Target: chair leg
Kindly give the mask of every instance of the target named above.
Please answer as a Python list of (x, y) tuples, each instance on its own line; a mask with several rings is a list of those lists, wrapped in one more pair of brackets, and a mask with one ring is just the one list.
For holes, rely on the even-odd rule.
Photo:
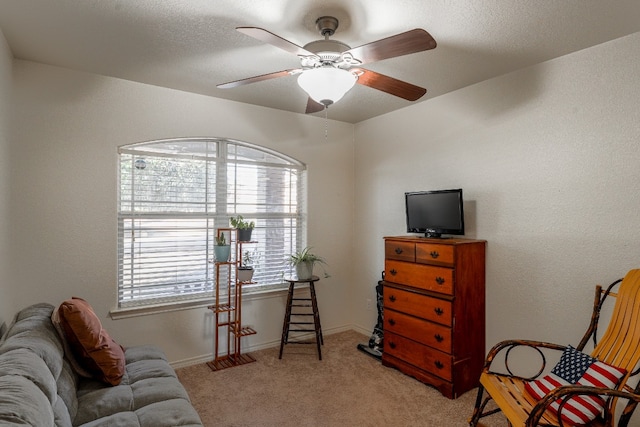
[[(493, 398), (487, 392), (487, 396), (483, 400), (483, 395), (486, 389), (480, 384), (478, 388), (478, 392), (474, 409), (473, 413), (469, 421), (469, 426), (474, 427), (482, 427), (484, 424), (479, 424), (479, 420), (484, 417), (492, 415), (501, 412), (500, 408), (485, 410), (487, 405)], [(509, 427), (513, 427), (508, 419), (507, 421)]]
[(480, 384), (478, 388), (478, 392), (474, 409), (471, 419), (469, 421), (469, 427), (477, 427), (478, 422), (482, 415), (482, 411), (487, 402), (486, 401), (483, 405), (482, 400), (484, 392), (484, 387)]
[(288, 292), (283, 325), (280, 347), (279, 354), (279, 359), (282, 359), (284, 345), (288, 342), (289, 333), (291, 320), (292, 304), (294, 289), (294, 283), (290, 283)]
[(321, 347), (324, 343), (323, 342), (323, 338), (318, 307), (317, 302), (314, 283), (310, 281), (310, 291), (312, 307), (314, 322), (314, 326), (316, 338), (316, 343), (319, 360), (322, 360)]

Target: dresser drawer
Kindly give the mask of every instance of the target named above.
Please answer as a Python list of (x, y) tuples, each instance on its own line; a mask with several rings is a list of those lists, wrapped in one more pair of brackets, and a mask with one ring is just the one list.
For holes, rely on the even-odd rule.
[(412, 263), (387, 259), (385, 262), (385, 280), (391, 282), (409, 286), (421, 289), (450, 295), (454, 295), (454, 270), (449, 268)]
[(448, 381), (452, 381), (452, 356), (396, 334), (385, 331), (384, 344), (384, 352), (390, 355), (405, 361), (419, 368), (429, 372)]
[(384, 331), (398, 334), (434, 348), (446, 353), (452, 353), (451, 328), (422, 319), (391, 310), (385, 310), (384, 315)]
[(421, 263), (433, 264), (450, 265), (454, 265), (454, 246), (450, 245), (445, 245), (425, 243), (416, 243), (415, 253), (416, 251), (416, 262)]
[(384, 297), (384, 310), (389, 309), (396, 311), (405, 313), (451, 327), (453, 318), (452, 304), (451, 301), (443, 300), (420, 294), (399, 289), (393, 287), (385, 286), (383, 293)]
[(411, 242), (391, 241), (385, 241), (385, 259), (393, 259), (406, 261), (411, 262), (415, 262), (415, 243)]

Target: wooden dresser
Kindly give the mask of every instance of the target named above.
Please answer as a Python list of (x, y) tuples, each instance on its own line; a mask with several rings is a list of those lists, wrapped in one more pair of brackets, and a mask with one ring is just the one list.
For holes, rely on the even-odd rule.
[(452, 399), (477, 386), (485, 355), (485, 251), (486, 241), (454, 238), (440, 239), (402, 236), (398, 237), (385, 237), (385, 274), (383, 286), (384, 306), (384, 350), (382, 360), (383, 365), (396, 368), (403, 372), (437, 388), (444, 396)]

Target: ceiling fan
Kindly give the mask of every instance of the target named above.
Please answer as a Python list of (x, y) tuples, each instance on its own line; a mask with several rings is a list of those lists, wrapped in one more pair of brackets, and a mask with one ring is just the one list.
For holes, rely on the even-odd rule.
[(301, 47), (264, 29), (255, 27), (236, 27), (237, 30), (256, 39), (297, 55), (300, 59), (301, 67), (256, 76), (217, 85), (218, 88), (232, 88), (248, 84), (291, 75), (299, 75), (298, 83), (309, 95), (306, 110), (306, 114), (321, 111), (337, 101), (357, 83), (412, 101), (419, 99), (426, 93), (426, 89), (361, 67), (361, 65), (436, 48), (436, 42), (428, 32), (422, 29), (415, 29), (353, 48), (340, 41), (328, 39), (335, 33), (339, 22), (335, 17), (324, 16), (316, 19), (316, 27), (324, 39), (313, 41)]

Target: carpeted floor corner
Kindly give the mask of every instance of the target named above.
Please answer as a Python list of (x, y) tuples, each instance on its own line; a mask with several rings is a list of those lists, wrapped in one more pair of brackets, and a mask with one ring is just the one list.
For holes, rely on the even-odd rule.
[[(278, 347), (252, 353), (257, 362), (214, 372), (205, 363), (178, 369), (177, 373), (206, 427), (247, 427), (251, 426), (272, 427), (394, 426), (467, 427), (476, 397), (475, 389), (454, 400), (446, 399), (436, 390), (396, 370), (382, 366), (378, 360), (357, 350), (357, 343), (367, 343), (369, 338), (353, 330), (325, 336), (322, 361), (318, 360), (315, 345), (286, 345), (282, 361), (278, 359)], [(505, 426), (507, 421), (498, 414), (483, 421), (486, 427)]]

